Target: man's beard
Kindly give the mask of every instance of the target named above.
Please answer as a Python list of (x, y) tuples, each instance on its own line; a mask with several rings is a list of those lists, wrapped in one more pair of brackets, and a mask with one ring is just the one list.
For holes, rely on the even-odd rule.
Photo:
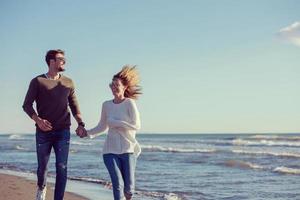
[(62, 67), (59, 67), (58, 70), (60, 72), (62, 72), (66, 70)]

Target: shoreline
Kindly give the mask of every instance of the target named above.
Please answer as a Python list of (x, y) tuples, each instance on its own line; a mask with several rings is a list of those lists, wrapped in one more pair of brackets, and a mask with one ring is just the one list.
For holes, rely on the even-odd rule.
[[(0, 169), (0, 195), (1, 193), (0, 200), (9, 200), (22, 199), (26, 200), (35, 199), (36, 189), (36, 175), (32, 173), (28, 173), (24, 172)], [(100, 184), (89, 183), (78, 181), (68, 179), (64, 197), (65, 200), (95, 200), (100, 198), (104, 200), (113, 200), (112, 191), (108, 189), (102, 188)], [(51, 177), (47, 177), (47, 187), (46, 200), (53, 200), (55, 178)]]

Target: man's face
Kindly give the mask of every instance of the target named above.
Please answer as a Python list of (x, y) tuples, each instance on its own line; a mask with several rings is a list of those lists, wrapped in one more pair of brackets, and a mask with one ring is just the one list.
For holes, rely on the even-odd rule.
[(55, 62), (54, 65), (57, 71), (60, 72), (65, 71), (65, 63), (66, 61), (64, 55), (60, 53), (56, 54), (54, 62)]

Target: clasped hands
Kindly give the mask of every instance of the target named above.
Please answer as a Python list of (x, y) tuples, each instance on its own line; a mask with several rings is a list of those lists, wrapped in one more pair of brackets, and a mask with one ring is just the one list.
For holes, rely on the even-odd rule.
[(81, 138), (87, 137), (88, 136), (87, 133), (86, 129), (82, 126), (79, 125), (76, 130), (77, 137), (78, 136)]

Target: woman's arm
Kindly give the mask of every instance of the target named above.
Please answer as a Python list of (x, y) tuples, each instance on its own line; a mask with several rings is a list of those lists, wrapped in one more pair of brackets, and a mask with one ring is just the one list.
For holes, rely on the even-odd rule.
[(107, 116), (104, 103), (102, 104), (102, 108), (100, 120), (98, 124), (98, 125), (93, 128), (89, 130), (87, 130), (87, 133), (90, 138), (93, 138), (97, 136), (106, 131), (108, 127), (107, 122)]
[(125, 121), (121, 120), (111, 119), (113, 118), (108, 118), (107, 121), (108, 126), (113, 127), (117, 127), (134, 130), (139, 130), (141, 126), (140, 119), (139, 111), (138, 110), (136, 104), (134, 100), (130, 99), (129, 103), (128, 104), (129, 115), (131, 120), (130, 122)]

